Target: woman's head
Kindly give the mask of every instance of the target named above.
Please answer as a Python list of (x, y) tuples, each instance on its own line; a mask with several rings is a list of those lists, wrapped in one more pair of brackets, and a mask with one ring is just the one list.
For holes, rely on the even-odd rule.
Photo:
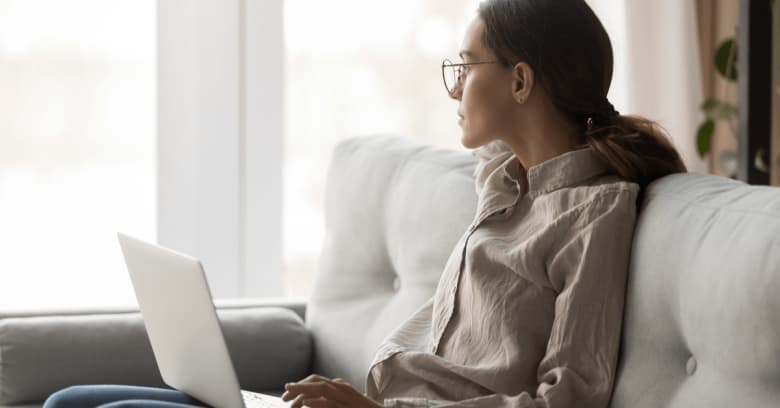
[(485, 29), (482, 40), (486, 47), (492, 50), (500, 64), (511, 68), (521, 61), (529, 64), (535, 73), (536, 84), (544, 89), (555, 106), (571, 121), (584, 124), (589, 116), (596, 114), (609, 117), (613, 112), (607, 101), (607, 95), (611, 82), (613, 66), (612, 48), (608, 35), (598, 19), (584, 0), (487, 0), (480, 4), (478, 11), (479, 18), (484, 21)]
[[(581, 136), (611, 166), (615, 173), (644, 187), (656, 178), (673, 173), (686, 171), (684, 164), (658, 125), (644, 118), (619, 115), (607, 98), (613, 71), (613, 56), (610, 40), (602, 24), (584, 0), (486, 0), (479, 5), (477, 19), (470, 25), (463, 48), (483, 50), (472, 61), (495, 61), (495, 63), (466, 67), (468, 78), (453, 96), (461, 101), (462, 109), (469, 112), (464, 128), (464, 145), (471, 148), (485, 143), (488, 134), (497, 135), (507, 115), (522, 113), (521, 106), (532, 92), (554, 107), (557, 115)], [(492, 88), (486, 79), (489, 75), (493, 76)], [(478, 115), (470, 115), (481, 105)], [(470, 135), (472, 147), (467, 144)], [(468, 43), (478, 41), (479, 45)]]

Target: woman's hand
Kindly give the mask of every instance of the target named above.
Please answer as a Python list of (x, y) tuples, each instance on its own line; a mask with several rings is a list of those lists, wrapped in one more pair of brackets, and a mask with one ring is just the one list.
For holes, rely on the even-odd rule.
[(311, 408), (381, 408), (382, 406), (375, 401), (367, 397), (345, 381), (341, 379), (331, 379), (317, 375), (312, 375), (298, 382), (285, 384), (285, 392), (282, 396), (283, 401), (292, 401), (290, 408), (301, 408), (303, 405)]

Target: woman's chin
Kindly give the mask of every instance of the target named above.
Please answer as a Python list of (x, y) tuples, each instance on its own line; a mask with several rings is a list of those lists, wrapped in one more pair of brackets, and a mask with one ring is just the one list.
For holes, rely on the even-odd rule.
[(473, 149), (481, 146), (481, 142), (480, 144), (476, 138), (470, 137), (464, 132), (462, 136), (461, 141), (462, 146), (468, 149)]

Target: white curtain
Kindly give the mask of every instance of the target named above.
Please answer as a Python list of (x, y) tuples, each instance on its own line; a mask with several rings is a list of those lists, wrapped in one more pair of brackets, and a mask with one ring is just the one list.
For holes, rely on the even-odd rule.
[(691, 1), (669, 0), (641, 1), (637, 0), (587, 0), (606, 28), (612, 41), (615, 57), (615, 65), (610, 100), (622, 114), (638, 114), (659, 122), (667, 131), (690, 171), (707, 172), (706, 162), (700, 159), (696, 150), (695, 135), (703, 116), (699, 109), (703, 96), (697, 32), (695, 2)]

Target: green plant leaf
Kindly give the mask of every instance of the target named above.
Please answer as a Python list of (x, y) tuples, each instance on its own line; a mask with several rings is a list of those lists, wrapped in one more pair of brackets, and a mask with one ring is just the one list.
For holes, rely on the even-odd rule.
[(754, 167), (761, 172), (768, 173), (769, 171), (768, 167), (764, 158), (765, 150), (762, 148), (758, 148), (755, 155), (754, 160)]
[(711, 146), (712, 136), (714, 132), (715, 127), (715, 123), (711, 118), (701, 124), (697, 132), (697, 146), (699, 155), (702, 159), (710, 150)]
[(737, 45), (736, 41), (733, 37), (724, 40), (718, 48), (715, 55), (714, 62), (717, 71), (724, 77), (729, 80), (733, 81), (737, 81)]
[(700, 108), (706, 115), (708, 119), (728, 119), (738, 114), (736, 106), (713, 98), (709, 98), (703, 102)]

